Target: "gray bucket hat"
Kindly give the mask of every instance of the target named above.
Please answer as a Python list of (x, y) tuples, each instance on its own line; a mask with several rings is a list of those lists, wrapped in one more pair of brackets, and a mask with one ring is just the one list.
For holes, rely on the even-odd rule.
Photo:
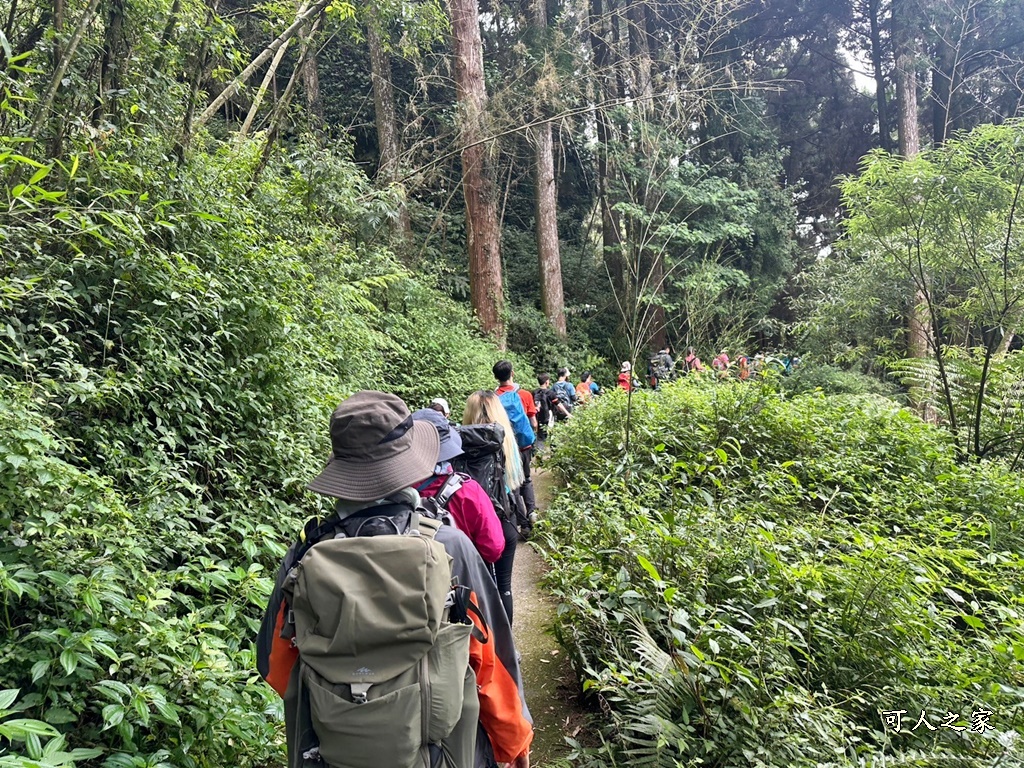
[(440, 441), (440, 449), (438, 457), (438, 463), (448, 461), (464, 453), (460, 435), (440, 412), (430, 408), (425, 408), (412, 413), (413, 420), (428, 422), (436, 428)]
[(414, 421), (405, 403), (396, 395), (375, 391), (360, 391), (342, 402), (332, 414), (330, 425), (332, 455), (323, 471), (307, 486), (309, 490), (328, 496), (354, 501), (375, 501), (407, 487), (429, 475), (438, 461), (440, 439), (435, 425), (421, 421)]

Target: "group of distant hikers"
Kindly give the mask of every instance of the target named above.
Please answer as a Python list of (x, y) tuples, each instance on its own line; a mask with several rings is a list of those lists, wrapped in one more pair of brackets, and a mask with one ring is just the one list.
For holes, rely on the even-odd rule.
[(683, 359), (678, 365), (672, 356), (670, 347), (666, 345), (648, 359), (645, 383), (634, 377), (632, 364), (628, 361), (622, 362), (617, 386), (628, 391), (642, 389), (645, 384), (655, 390), (663, 383), (685, 375), (712, 375), (720, 379), (730, 379), (734, 373), (739, 380), (746, 381), (753, 375), (772, 368), (783, 375), (789, 375), (799, 363), (799, 357), (777, 357), (760, 353), (750, 357), (742, 353), (730, 360), (728, 349), (723, 348), (712, 359), (709, 366), (704, 364), (693, 347), (688, 347)]
[(511, 362), (501, 360), (492, 367), (498, 387), (473, 393), (465, 404), (462, 424), (451, 423), (448, 400), (436, 397), (428, 407), (413, 412), (395, 395), (374, 391), (357, 392), (339, 405), (330, 419), (331, 457), (308, 489), (334, 499), (333, 515), (309, 522), (282, 562), (257, 640), (259, 674), (284, 698), (289, 768), (492, 768), (499, 765), (528, 768), (533, 732), (513, 637), (512, 567), (518, 537), (529, 535), (536, 514), (531, 469), (534, 446), (554, 413), (571, 413), (564, 368), (555, 386), (544, 376), (536, 393), (516, 385)]

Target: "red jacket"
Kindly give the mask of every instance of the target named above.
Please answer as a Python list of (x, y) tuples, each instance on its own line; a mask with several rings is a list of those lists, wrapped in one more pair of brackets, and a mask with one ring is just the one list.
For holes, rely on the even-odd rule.
[[(486, 562), (493, 563), (500, 558), (505, 546), (505, 540), (501, 522), (487, 493), (478, 482), (467, 476), (458, 491), (451, 496), (446, 507), (456, 526), (466, 534)], [(447, 479), (448, 475), (435, 475), (426, 487), (421, 483), (416, 486), (422, 497), (434, 497)]]

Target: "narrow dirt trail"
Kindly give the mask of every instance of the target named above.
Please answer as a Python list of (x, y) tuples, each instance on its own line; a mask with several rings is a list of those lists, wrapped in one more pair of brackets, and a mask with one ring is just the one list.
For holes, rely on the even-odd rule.
[[(513, 574), (513, 588), (515, 611), (514, 632), (520, 656), (527, 701), (534, 718), (535, 737), (531, 758), (532, 768), (551, 768), (566, 764), (562, 760), (570, 751), (563, 738), (574, 735), (580, 729), (584, 716), (577, 702), (577, 685), (566, 654), (559, 647), (551, 631), (555, 616), (556, 602), (537, 584), (544, 573), (544, 564), (539, 554), (528, 543), (520, 542), (517, 548)], [(534, 470), (534, 483), (540, 511), (549, 503), (552, 493), (550, 475)]]

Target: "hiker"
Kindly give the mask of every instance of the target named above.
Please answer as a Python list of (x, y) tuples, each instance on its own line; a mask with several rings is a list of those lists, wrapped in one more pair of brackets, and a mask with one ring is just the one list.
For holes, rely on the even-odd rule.
[(446, 419), (450, 419), (450, 408), (447, 400), (442, 397), (437, 397), (432, 399), (428, 407), (442, 414)]
[(494, 572), (501, 601), (505, 608), (510, 626), (513, 618), (512, 573), (518, 536), (515, 521), (515, 510), (518, 506), (517, 493), (524, 480), (520, 455), (508, 417), (497, 395), (493, 391), (481, 390), (470, 395), (465, 406), (463, 421), (464, 425), (498, 423), (504, 430), (504, 476), (506, 492), (511, 498), (512, 514), (502, 520), (505, 543), (502, 555), (494, 565)]
[(495, 391), (504, 407), (514, 432), (515, 440), (519, 448), (524, 479), (519, 491), (526, 506), (527, 526), (532, 525), (532, 521), (535, 517), (536, 504), (531, 475), (531, 464), (538, 425), (536, 405), (531, 391), (520, 387), (514, 383), (514, 372), (511, 362), (504, 360), (496, 362), (491, 371), (499, 383)]
[(417, 421), (424, 421), (433, 425), (437, 431), (440, 439), (440, 450), (437, 463), (431, 475), (414, 486), (422, 497), (436, 499), (440, 507), (449, 514), (454, 525), (468, 536), (485, 562), (493, 563), (499, 559), (504, 549), (504, 535), (500, 519), (486, 490), (471, 476), (454, 472), (452, 461), (463, 454), (462, 440), (459, 434), (439, 411), (428, 408), (413, 412), (412, 418)]
[(669, 346), (665, 345), (658, 353), (650, 358), (648, 366), (650, 387), (653, 389), (657, 389), (662, 381), (673, 379), (675, 363), (671, 355)]
[(621, 365), (620, 374), (618, 375), (617, 386), (628, 392), (636, 390), (640, 388), (639, 383), (633, 378), (632, 371), (632, 366), (630, 362), (624, 361)]
[(576, 391), (570, 380), (570, 370), (566, 367), (558, 369), (557, 376), (557, 381), (552, 385), (552, 389), (568, 412), (571, 414), (577, 401)]
[(575, 389), (578, 403), (586, 403), (590, 401), (594, 394), (591, 387), (592, 379), (592, 373), (586, 370), (582, 375), (580, 380)]
[(429, 499), (422, 503), (412, 484), (430, 474), (439, 459), (440, 437), (432, 423), (414, 420), (404, 402), (395, 395), (364, 390), (341, 402), (330, 419), (332, 454), (324, 470), (306, 487), (336, 500), (334, 513), (323, 522), (314, 517), (284, 558), (256, 641), (259, 674), (284, 698), (288, 768), (316, 765), (373, 768), (380, 766), (443, 766), (447, 768), (484, 768), (496, 762), (528, 768), (532, 729), (510, 627), (485, 564), (463, 531), (441, 523)]
[(694, 347), (690, 346), (687, 350), (687, 353), (684, 359), (684, 373), (697, 372), (702, 372), (706, 369), (697, 355)]
[(741, 381), (745, 381), (749, 379), (751, 372), (751, 366), (748, 356), (742, 354), (737, 358), (738, 376)]
[(537, 409), (537, 415), (538, 427), (536, 444), (539, 448), (547, 438), (548, 430), (554, 421), (568, 419), (569, 413), (551, 387), (551, 378), (549, 374), (539, 374), (537, 378), (539, 387), (532, 392)]
[(722, 349), (718, 356), (713, 359), (711, 365), (718, 373), (719, 378), (723, 379), (729, 377), (729, 370), (731, 366), (729, 357), (726, 349)]

